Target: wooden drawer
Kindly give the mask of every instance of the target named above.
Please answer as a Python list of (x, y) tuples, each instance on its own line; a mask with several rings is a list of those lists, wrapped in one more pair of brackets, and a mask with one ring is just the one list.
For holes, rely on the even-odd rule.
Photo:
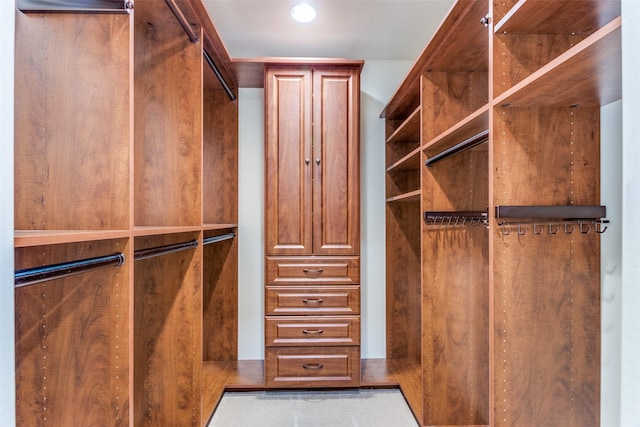
[(265, 323), (266, 333), (266, 346), (288, 346), (331, 345), (360, 345), (360, 320), (359, 316), (339, 317), (310, 317), (300, 316), (280, 317), (266, 317)]
[(266, 315), (351, 315), (360, 313), (360, 286), (326, 286), (314, 288), (310, 287), (286, 287), (266, 286)]
[(267, 284), (283, 285), (292, 285), (309, 284), (313, 285), (330, 284), (334, 284), (351, 285), (360, 283), (360, 274), (359, 257), (355, 256), (353, 257), (267, 257), (266, 262), (266, 280)]
[(357, 387), (360, 383), (360, 356), (359, 347), (267, 347), (265, 355), (265, 385), (272, 388), (285, 387)]

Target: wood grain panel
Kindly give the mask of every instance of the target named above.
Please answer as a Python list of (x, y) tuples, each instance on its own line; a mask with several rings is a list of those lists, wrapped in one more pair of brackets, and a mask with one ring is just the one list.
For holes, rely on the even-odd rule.
[[(202, 345), (202, 316), (201, 247), (135, 261), (134, 326), (134, 381), (134, 424), (177, 425), (200, 425)], [(198, 236), (191, 234), (136, 238), (136, 249), (146, 248), (192, 240)]]
[(304, 388), (311, 387), (340, 387), (357, 386), (360, 381), (360, 354), (359, 347), (272, 347), (266, 349), (265, 362), (266, 387), (300, 387)]
[(267, 286), (265, 298), (265, 314), (270, 315), (351, 315), (360, 313), (360, 286), (351, 286), (296, 287), (290, 286), (283, 287), (273, 286)]
[(327, 284), (340, 284), (351, 285), (360, 283), (360, 261), (359, 257), (317, 257), (267, 257), (266, 262), (266, 283), (280, 285), (291, 284), (295, 285), (306, 284), (316, 285)]
[(208, 224), (238, 223), (238, 102), (230, 100), (224, 90), (211, 90), (205, 89), (203, 95), (203, 212), (203, 223)]
[(94, 230), (129, 229), (129, 178), (131, 106), (129, 50), (130, 46), (129, 20), (126, 15), (83, 15), (81, 19), (72, 14), (30, 14), (16, 13), (16, 29), (15, 122), (15, 228), (19, 230), (68, 230), (81, 229)]
[(470, 227), (461, 229), (426, 229), (423, 233), (423, 316), (422, 327), (424, 340), (423, 345), (424, 416), (423, 423), (427, 425), (461, 425), (489, 424), (489, 293), (488, 232), (484, 227)]
[(513, 232), (510, 236), (497, 236), (494, 240), (494, 285), (494, 355), (495, 426), (524, 426), (557, 425), (576, 426), (599, 425), (600, 330), (600, 279), (599, 236), (594, 233), (586, 234), (576, 233), (569, 235), (564, 233), (520, 236)]
[(387, 172), (385, 178), (386, 197), (389, 198), (411, 192), (420, 189), (420, 170), (416, 169), (396, 170), (394, 169)]
[[(203, 326), (203, 361), (225, 361), (236, 360), (238, 355), (238, 266), (237, 239), (231, 239), (220, 242), (210, 244), (203, 247), (203, 302), (202, 306)], [(205, 237), (209, 237), (216, 233), (208, 233)]]
[(515, 33), (560, 34), (590, 34), (620, 15), (620, 1), (601, 0), (583, 1), (577, 2), (569, 0), (520, 0), (509, 11), (504, 18), (496, 18), (496, 32)]
[(314, 127), (313, 148), (314, 204), (314, 233), (313, 252), (317, 255), (354, 255), (359, 253), (360, 245), (359, 196), (360, 192), (359, 169), (359, 149), (360, 145), (359, 124), (360, 118), (359, 99), (360, 89), (358, 77), (360, 70), (349, 68), (318, 68), (313, 71), (314, 108), (313, 113)]
[(423, 205), (425, 211), (486, 211), (488, 204), (488, 153), (486, 144), (442, 160), (425, 169), (423, 176)]
[(273, 346), (346, 345), (360, 345), (360, 318), (356, 316), (347, 317), (327, 316), (322, 317), (318, 316), (268, 316), (265, 320), (265, 346)]
[(135, 91), (135, 226), (201, 225), (202, 219), (202, 192), (201, 188), (202, 172), (202, 56), (200, 45), (191, 43), (168, 7), (157, 7), (157, 2), (139, 2), (135, 11), (134, 83)]
[[(106, 268), (19, 288), (15, 290), (16, 338), (16, 418), (18, 425), (104, 425), (127, 426), (129, 422), (129, 312), (129, 278), (130, 260), (123, 266)], [(122, 252), (130, 259), (127, 239), (16, 249), (16, 269), (23, 269)]]
[(494, 96), (498, 96), (518, 83), (581, 41), (585, 39), (586, 35), (578, 34), (497, 34), (494, 38), (494, 80), (493, 84)]
[(283, 68), (270, 68), (267, 72), (268, 83), (265, 89), (265, 101), (268, 106), (266, 118), (266, 152), (265, 173), (266, 181), (265, 204), (266, 253), (273, 255), (310, 255), (312, 251), (312, 236), (311, 137), (311, 92), (312, 86), (310, 70)]
[(533, 107), (531, 108), (496, 108), (494, 124), (494, 205), (594, 205), (599, 204), (600, 159), (599, 108), (569, 108)]
[(422, 311), (421, 282), (421, 238), (420, 229), (421, 217), (420, 200), (408, 203), (388, 203), (386, 207), (386, 252), (387, 256), (386, 273), (386, 358), (392, 360), (408, 360), (419, 364), (422, 353), (421, 316)]
[(488, 103), (488, 73), (473, 70), (465, 72), (425, 72), (421, 80), (422, 88), (422, 139), (423, 143), (427, 142), (436, 137), (483, 106)]

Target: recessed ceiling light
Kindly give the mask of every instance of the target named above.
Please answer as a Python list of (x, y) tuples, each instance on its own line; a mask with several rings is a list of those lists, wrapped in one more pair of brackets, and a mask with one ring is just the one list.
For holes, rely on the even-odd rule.
[(316, 11), (312, 6), (307, 3), (303, 2), (295, 6), (291, 9), (291, 14), (294, 19), (299, 22), (306, 23), (311, 21), (315, 19), (316, 15)]

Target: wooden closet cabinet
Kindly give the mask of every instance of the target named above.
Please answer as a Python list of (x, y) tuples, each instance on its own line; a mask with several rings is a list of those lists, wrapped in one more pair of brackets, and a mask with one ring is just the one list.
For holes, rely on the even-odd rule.
[(549, 426), (596, 426), (600, 424), (600, 235), (607, 229), (606, 208), (600, 205), (600, 147), (600, 107), (621, 98), (620, 1), (457, 0), (384, 110), (386, 141), (387, 362), (421, 426), (457, 425), (502, 427)]
[(359, 385), (360, 375), (359, 179), (359, 76), (362, 65), (361, 60), (342, 64), (307, 64), (267, 65), (265, 71), (266, 150), (265, 235), (266, 246), (265, 333), (265, 382), (267, 387), (330, 387)]
[(203, 426), (223, 391), (215, 383), (237, 359), (237, 101), (225, 91), (207, 62), (224, 63), (225, 55), (207, 56), (217, 35), (200, 0), (181, 2), (181, 10), (187, 15), (200, 42), (191, 40), (165, 2), (144, 1), (133, 3), (117, 2), (17, 2), (15, 16), (16, 36), (14, 188), (16, 425), (85, 426)]

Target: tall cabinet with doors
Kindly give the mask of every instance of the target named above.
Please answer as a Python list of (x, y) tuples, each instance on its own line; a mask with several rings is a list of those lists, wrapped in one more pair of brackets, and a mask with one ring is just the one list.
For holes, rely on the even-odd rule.
[(266, 182), (265, 203), (266, 257), (265, 317), (265, 386), (270, 387), (319, 387), (358, 386), (360, 381), (360, 269), (359, 176), (359, 77), (362, 61), (324, 64), (291, 61), (286, 64), (266, 64), (265, 69), (266, 150), (265, 171)]
[(620, 98), (620, 3), (616, 1), (512, 1), (458, 0), (382, 113), (387, 126), (387, 360), (421, 425), (479, 425), (506, 426), (563, 425), (599, 425), (600, 309), (599, 235), (607, 230), (606, 209), (599, 200), (600, 107)]
[[(203, 404), (202, 383), (208, 366), (236, 358), (234, 312), (237, 262), (235, 239), (208, 245), (234, 236), (237, 224), (236, 104), (213, 77), (204, 52), (217, 36), (198, 2), (181, 2), (183, 15), (188, 17), (194, 37), (190, 40), (166, 2), (137, 2), (133, 11), (130, 2), (112, 2), (106, 12), (104, 2), (84, 2), (85, 10), (55, 10), (55, 2), (19, 2), (16, 12), (15, 233), (16, 287), (16, 417), (20, 425), (201, 425), (212, 408)], [(225, 309), (228, 315), (223, 323), (217, 319)], [(211, 52), (220, 65), (221, 54)]]

